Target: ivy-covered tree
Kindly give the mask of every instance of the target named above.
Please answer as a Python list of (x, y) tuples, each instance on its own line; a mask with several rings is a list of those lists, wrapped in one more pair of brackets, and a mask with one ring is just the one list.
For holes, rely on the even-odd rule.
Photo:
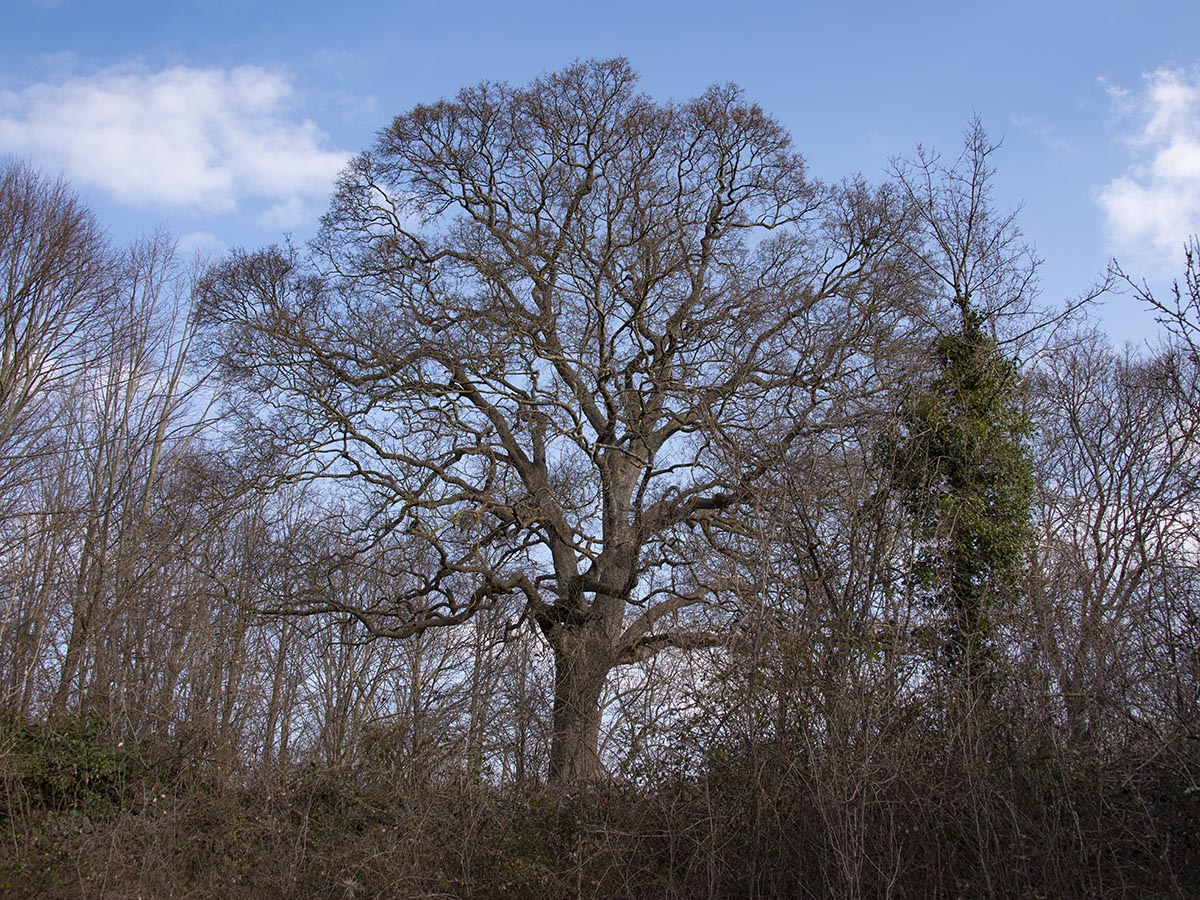
[(912, 396), (903, 414), (902, 437), (896, 449), (896, 472), (921, 546), (913, 573), (919, 590), (946, 615), (946, 660), (954, 672), (979, 675), (992, 639), (991, 610), (1010, 602), (1017, 592), (1030, 533), (1029, 515), (1033, 486), (1032, 469), (1023, 443), (1030, 426), (1018, 403), (1021, 381), (1017, 367), (985, 330), (983, 317), (963, 300), (961, 329), (939, 336), (932, 346), (936, 376)]
[(946, 661), (953, 672), (969, 678), (983, 673), (993, 636), (991, 611), (1015, 597), (1029, 539), (1033, 473), (1024, 442), (1031, 426), (1020, 408), (1021, 375), (996, 334), (1021, 329), (1031, 316), (1037, 260), (1022, 240), (1013, 212), (998, 213), (991, 196), (993, 145), (977, 120), (967, 131), (962, 154), (951, 166), (922, 149), (914, 161), (896, 164), (896, 175), (907, 194), (921, 239), (909, 248), (925, 272), (942, 324), (930, 342), (930, 377), (908, 395), (891, 447), (894, 476), (912, 520), (918, 549), (912, 574), (916, 589), (944, 615)]

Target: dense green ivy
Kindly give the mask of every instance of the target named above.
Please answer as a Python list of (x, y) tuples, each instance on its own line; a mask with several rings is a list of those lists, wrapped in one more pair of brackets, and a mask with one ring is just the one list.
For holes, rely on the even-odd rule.
[(945, 656), (953, 671), (981, 675), (992, 648), (992, 611), (1016, 596), (1030, 536), (1030, 507), (1033, 489), (1032, 467), (1024, 445), (1031, 424), (1020, 408), (1021, 377), (1016, 365), (987, 332), (982, 317), (963, 302), (961, 327), (938, 337), (933, 344), (934, 377), (910, 396), (903, 412), (900, 432), (892, 442), (894, 473), (912, 519), (919, 547), (912, 575), (920, 592), (945, 614)]

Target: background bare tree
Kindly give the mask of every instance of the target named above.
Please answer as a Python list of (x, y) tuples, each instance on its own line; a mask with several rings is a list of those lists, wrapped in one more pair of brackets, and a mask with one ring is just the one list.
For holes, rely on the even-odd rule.
[(52, 436), (56, 412), (61, 409), (81, 372), (103, 343), (89, 345), (90, 328), (111, 299), (116, 273), (102, 230), (65, 182), (49, 179), (26, 163), (6, 159), (0, 167), (0, 331), (0, 488), (8, 495), (21, 471), (34, 465), (42, 453), (53, 451), (38, 444)]
[(1164, 576), (1192, 557), (1200, 471), (1200, 433), (1178, 384), (1196, 378), (1179, 370), (1196, 364), (1184, 355), (1168, 352), (1145, 358), (1119, 354), (1093, 338), (1082, 341), (1040, 371), (1036, 394), (1040, 408), (1038, 524), (1041, 535), (1034, 567), (1033, 612), (1041, 624), (1042, 649), (1062, 698), (1067, 727), (1073, 739), (1115, 737), (1126, 717), (1141, 705), (1136, 696), (1150, 683), (1154, 654), (1147, 655), (1141, 641), (1177, 643), (1164, 633), (1144, 634), (1156, 615), (1155, 605), (1169, 601)]

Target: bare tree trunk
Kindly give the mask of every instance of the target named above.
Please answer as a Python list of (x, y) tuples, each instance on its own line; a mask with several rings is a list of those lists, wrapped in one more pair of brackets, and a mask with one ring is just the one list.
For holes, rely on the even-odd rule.
[(93, 549), (107, 525), (101, 528), (94, 518), (89, 524), (82, 554), (81, 570), (76, 587), (75, 604), (57, 689), (51, 703), (51, 714), (64, 715), (68, 708), (73, 685), (78, 681), (77, 694), (82, 709), (84, 692), (83, 659), (91, 634), (91, 624), (100, 603), (98, 595), (103, 586), (104, 549), (97, 551)]
[(513, 774), (517, 783), (524, 784), (531, 776), (531, 733), (534, 729), (532, 721), (530, 680), (532, 662), (530, 648), (532, 637), (526, 634), (521, 634), (518, 640), (518, 649), (513, 667), (515, 683), (512, 701), (513, 711)]
[(271, 688), (266, 713), (266, 720), (262, 753), (262, 762), (265, 769), (276, 765), (281, 771), (285, 750), (282, 745), (285, 738), (281, 735), (278, 756), (276, 750), (276, 734), (280, 729), (283, 713), (287, 656), (290, 650), (292, 633), (294, 626), (287, 620), (283, 619), (275, 646), (276, 656), (272, 672)]
[(604, 775), (598, 752), (599, 737), (603, 713), (600, 701), (607, 677), (613, 663), (611, 646), (602, 622), (593, 620), (571, 633), (553, 635), (551, 641), (554, 650), (555, 674), (553, 713), (553, 733), (550, 758), (550, 780), (555, 783), (570, 784), (597, 780)]

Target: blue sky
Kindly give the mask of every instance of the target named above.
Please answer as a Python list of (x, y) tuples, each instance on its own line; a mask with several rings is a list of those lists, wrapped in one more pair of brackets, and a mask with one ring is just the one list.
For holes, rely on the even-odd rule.
[[(650, 94), (662, 99), (691, 97), (713, 83), (734, 82), (788, 127), (815, 176), (833, 180), (859, 173), (880, 180), (892, 158), (911, 153), (918, 142), (954, 156), (967, 121), (976, 113), (1003, 147), (997, 157), (996, 198), (1006, 207), (1024, 204), (1020, 225), (1043, 259), (1043, 297), (1050, 303), (1084, 292), (1113, 256), (1160, 292), (1181, 272), (1183, 240), (1200, 228), (1200, 2), (1074, 2), (944, 3), (695, 3), (616, 0), (605, 5), (537, 2), (297, 2), (275, 5), (239, 0), (157, 3), (122, 0), (8, 0), (0, 46), (0, 154), (16, 154), (70, 180), (120, 241), (165, 224), (186, 246), (210, 250), (310, 237), (337, 169), (397, 113), (481, 80), (521, 82), (580, 58), (628, 56)], [(1149, 320), (1125, 298), (1107, 303), (1103, 322), (1117, 340), (1149, 336)]]

